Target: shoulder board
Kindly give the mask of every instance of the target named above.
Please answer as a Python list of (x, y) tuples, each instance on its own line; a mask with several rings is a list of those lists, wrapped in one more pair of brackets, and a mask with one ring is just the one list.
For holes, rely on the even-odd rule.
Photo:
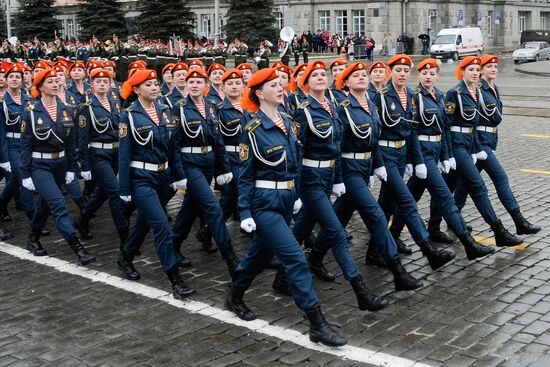
[(223, 107), (223, 102), (221, 102), (217, 104), (217, 108), (220, 109)]
[(172, 91), (171, 91), (167, 93), (163, 96), (168, 97), (172, 95)]
[(4, 103), (5, 100), (4, 97), (0, 97), (0, 103)]
[(34, 110), (35, 106), (34, 107), (34, 103), (30, 103), (32, 104), (28, 104), (30, 105), (24, 109), (27, 111), (29, 111)]
[(346, 107), (350, 105), (351, 103), (350, 101), (346, 99), (347, 100), (343, 100), (339, 105), (339, 106), (343, 106)]
[(128, 112), (132, 112), (133, 110), (132, 106), (130, 106), (125, 109), (124, 110)]
[(459, 87), (458, 87), (454, 89), (457, 93), (460, 93), (461, 92), (461, 88)]
[(91, 89), (87, 89), (89, 90), (85, 90), (84, 93), (85, 94), (87, 94), (85, 95), (91, 94)]
[(184, 107), (186, 105), (186, 101), (185, 98), (183, 98), (178, 101), (179, 106)]
[(384, 87), (378, 91), (380, 94), (384, 94), (388, 92), (388, 88), (386, 87)]
[(480, 82), (479, 81), (476, 85), (476, 86), (478, 89), (482, 87), (482, 83)]
[(306, 108), (309, 104), (309, 102), (305, 101), (307, 102), (304, 102), (297, 106), (298, 109), (302, 109)]
[(256, 118), (255, 119), (248, 123), (245, 127), (245, 128), (247, 132), (251, 132), (258, 128), (262, 123), (260, 119)]
[(87, 100), (86, 102), (81, 103), (82, 106), (86, 106), (87, 107), (91, 105), (92, 103), (92, 101), (91, 100)]
[(284, 112), (281, 112), (279, 113), (289, 119), (292, 119), (292, 116)]
[(159, 106), (164, 109), (170, 109), (170, 108), (167, 104), (159, 103)]
[(299, 93), (295, 90), (293, 91), (290, 92), (290, 93), (297, 96), (298, 94)]
[(414, 91), (414, 94), (418, 94), (422, 91), (421, 90), (420, 88), (416, 88)]

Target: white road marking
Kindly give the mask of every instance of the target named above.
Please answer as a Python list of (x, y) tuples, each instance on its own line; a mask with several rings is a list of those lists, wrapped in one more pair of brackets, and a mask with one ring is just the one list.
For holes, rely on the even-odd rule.
[(152, 299), (160, 300), (175, 307), (182, 309), (190, 313), (199, 314), (218, 320), (225, 323), (245, 328), (253, 332), (259, 333), (292, 343), (305, 348), (334, 355), (341, 358), (380, 366), (403, 367), (431, 367), (426, 364), (385, 353), (349, 345), (337, 348), (332, 348), (310, 342), (308, 336), (290, 328), (286, 329), (276, 326), (270, 325), (268, 321), (259, 319), (249, 322), (240, 319), (230, 312), (201, 302), (190, 300), (181, 301), (173, 298), (171, 294), (166, 291), (128, 280), (99, 271), (73, 264), (69, 262), (48, 256), (42, 257), (35, 257), (25, 249), (2, 242), (0, 242), (0, 251), (12, 256), (53, 268), (58, 271), (78, 276)]

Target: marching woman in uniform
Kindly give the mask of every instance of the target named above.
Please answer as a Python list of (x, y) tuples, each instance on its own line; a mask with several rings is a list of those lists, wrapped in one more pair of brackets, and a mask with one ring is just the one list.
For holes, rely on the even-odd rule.
[[(124, 203), (119, 196), (119, 184), (117, 179), (118, 167), (118, 129), (119, 131), (118, 120), (121, 110), (119, 101), (110, 97), (111, 80), (109, 71), (104, 69), (93, 69), (89, 75), (93, 91), (88, 102), (84, 103), (81, 107), (77, 118), (79, 130), (78, 138), (79, 142), (79, 160), (81, 168), (81, 175), (86, 181), (95, 180), (98, 188), (108, 196), (112, 218), (119, 235), (121, 246), (125, 241), (128, 235), (128, 222), (124, 209)], [(78, 229), (83, 239), (93, 238), (89, 232), (89, 222), (91, 218), (97, 211), (103, 202), (102, 198), (98, 195), (92, 195), (81, 212), (78, 222)]]
[(233, 177), (228, 161), (227, 154), (219, 129), (219, 119), (217, 106), (213, 105), (204, 98), (207, 76), (203, 69), (192, 69), (186, 77), (189, 94), (187, 98), (179, 101), (172, 110), (172, 116), (179, 126), (175, 147), (175, 154), (179, 155), (177, 170), (188, 179), (187, 192), (173, 225), (173, 235), (174, 247), (178, 256), (181, 261), (187, 261), (181, 253), (182, 242), (186, 239), (196, 218), (202, 213), (218, 247), (227, 265), (229, 273), (232, 274), (239, 261), (234, 251), (220, 205), (210, 187), (210, 183), (215, 175), (217, 184), (221, 186), (228, 184), (232, 181)]
[(284, 103), (278, 107), (283, 110), (282, 111), (286, 113), (291, 114), (292, 112), (289, 100), (289, 96), (286, 90), (289, 84), (290, 80), (290, 76), (292, 72), (292, 69), (280, 61), (277, 61), (272, 64), (272, 68), (276, 69), (276, 71), (282, 86), (285, 91), (284, 96)]
[(289, 96), (289, 104), (292, 111), (294, 112), (299, 105), (307, 100), (307, 93), (303, 89), (300, 83), (301, 77), (309, 64), (299, 64), (294, 70), (291, 75), (290, 81), (288, 86)]
[(75, 127), (73, 122), (72, 111), (57, 98), (59, 87), (59, 81), (55, 69), (46, 69), (35, 75), (32, 91), (32, 95), (37, 101), (27, 107), (22, 117), (21, 128), (21, 165), (22, 183), (25, 188), (31, 191), (36, 190), (40, 195), (40, 200), (32, 218), (30, 228), (30, 237), (26, 248), (36, 256), (43, 256), (47, 253), (40, 243), (39, 238), (49, 213), (52, 213), (57, 229), (76, 254), (80, 264), (85, 265), (95, 261), (95, 257), (89, 254), (80, 242), (69, 217), (67, 205), (59, 187), (63, 184), (69, 184), (74, 180), (77, 167)]
[(188, 72), (188, 67), (186, 63), (179, 62), (173, 66), (171, 70), (173, 87), (169, 93), (165, 94), (163, 100), (169, 107), (171, 110), (179, 101), (187, 96), (186, 83), (186, 76)]
[(456, 187), (457, 182), (462, 181), (471, 197), (476, 207), (484, 219), (491, 227), (495, 235), (495, 243), (499, 247), (520, 245), (524, 240), (513, 235), (505, 229), (501, 221), (497, 217), (488, 196), (488, 192), (484, 182), (475, 164), (478, 160), (486, 160), (489, 156), (484, 147), (480, 143), (476, 129), (482, 126), (480, 122), (480, 99), (483, 98), (479, 89), (480, 69), (481, 61), (479, 57), (467, 56), (461, 61), (456, 70), (456, 76), (460, 82), (446, 93), (446, 104), (445, 109), (449, 119), (452, 142), (452, 150), (456, 165), (456, 170), (450, 170), (449, 184), (451, 188)]
[(384, 88), (387, 76), (388, 76), (388, 70), (385, 64), (380, 61), (371, 64), (369, 68), (369, 81), (370, 79), (368, 90), (369, 99), (374, 100), (375, 97), (378, 91)]
[[(423, 179), (413, 175), (406, 184), (417, 203), (426, 188), (430, 192), (431, 200), (439, 209), (450, 228), (460, 240), (463, 245), (469, 261), (495, 252), (494, 247), (486, 246), (476, 242), (467, 229), (465, 221), (454, 202), (454, 198), (447, 185), (438, 166), (438, 162), (441, 156), (444, 171), (448, 173), (450, 169), (449, 155), (447, 147), (448, 137), (450, 133), (448, 129), (443, 92), (435, 87), (439, 74), (439, 65), (435, 59), (425, 59), (418, 64), (417, 69), (419, 73), (419, 84), (415, 91), (415, 99), (416, 111), (415, 120), (417, 124), (413, 127), (416, 131), (427, 172), (427, 177)], [(405, 221), (398, 207), (391, 226), (391, 231), (395, 237), (402, 231)]]
[[(478, 169), (486, 171), (494, 184), (496, 191), (501, 202), (512, 218), (516, 226), (517, 235), (532, 234), (539, 232), (541, 228), (533, 225), (526, 220), (521, 213), (519, 205), (511, 189), (506, 173), (497, 158), (494, 152), (497, 148), (498, 136), (498, 126), (502, 120), (502, 109), (503, 105), (498, 88), (494, 82), (498, 74), (498, 64), (499, 60), (498, 56), (490, 55), (484, 55), (480, 58), (482, 77), (480, 81), (479, 96), (479, 111), (480, 115), (479, 124), (476, 128), (479, 141), (483, 150), (486, 154), (487, 158), (483, 160), (478, 159), (477, 164)], [(459, 183), (455, 191), (455, 199), (458, 206), (461, 210), (465, 204), (467, 196), (467, 191), (466, 187), (463, 183)]]
[[(345, 89), (349, 91), (347, 99), (342, 102), (338, 109), (338, 114), (344, 124), (344, 131), (341, 146), (341, 154), (342, 176), (346, 189), (346, 193), (337, 199), (333, 206), (335, 212), (344, 228), (348, 223), (356, 209), (360, 214), (371, 235), (366, 257), (367, 263), (372, 263), (389, 267), (394, 275), (395, 290), (412, 290), (422, 286), (422, 282), (415, 279), (405, 270), (400, 261), (396, 245), (387, 228), (387, 222), (383, 212), (368, 187), (373, 167), (377, 169), (383, 166), (382, 158), (377, 144), (379, 119), (374, 103), (367, 97), (368, 80), (366, 63), (358, 62), (348, 66), (339, 76), (336, 82), (336, 87), (340, 90)], [(308, 260), (311, 268), (315, 268), (314, 272), (323, 271), (322, 259), (330, 247), (330, 241), (326, 230), (322, 229), (319, 234), (315, 245)]]
[(337, 58), (331, 62), (329, 67), (334, 80), (331, 86), (327, 90), (326, 94), (327, 98), (331, 101), (336, 105), (338, 105), (345, 100), (347, 96), (344, 91), (336, 87), (336, 82), (338, 78), (344, 71), (347, 68), (348, 64), (347, 60), (343, 58)]
[(239, 180), (239, 207), (242, 229), (249, 233), (254, 233), (252, 242), (245, 257), (237, 267), (232, 278), (232, 284), (226, 299), (226, 307), (242, 319), (250, 322), (257, 317), (243, 301), (244, 294), (256, 276), (264, 270), (274, 255), (278, 257), (286, 272), (290, 291), (296, 304), (306, 315), (310, 323), (310, 340), (330, 346), (343, 346), (348, 341), (327, 323), (321, 311), (318, 298), (309, 269), (302, 250), (289, 228), (293, 212), (300, 208), (296, 184), (299, 179), (300, 165), (299, 143), (291, 128), (290, 121), (287, 116), (279, 113), (278, 107), (283, 101), (283, 90), (274, 68), (266, 68), (254, 74), (248, 84), (249, 94), (243, 97), (243, 106), (255, 115), (244, 129), (239, 150), (240, 159), (242, 164)]
[(120, 115), (119, 130), (119, 163), (120, 197), (125, 202), (133, 202), (138, 209), (136, 221), (117, 261), (117, 265), (127, 279), (136, 280), (141, 277), (132, 263), (135, 255), (149, 229), (153, 231), (156, 251), (162, 266), (171, 284), (174, 298), (182, 300), (195, 292), (183, 282), (176, 261), (176, 256), (172, 245), (171, 230), (163, 207), (176, 189), (185, 188), (186, 180), (184, 176), (178, 176), (179, 171), (170, 168), (176, 165), (175, 160), (179, 158), (173, 154), (173, 138), (175, 126), (166, 107), (155, 102), (160, 92), (156, 71), (146, 69), (136, 70), (123, 86), (121, 96), (126, 100), (134, 93), (138, 98)]
[[(420, 179), (425, 179), (427, 173), (417, 136), (413, 128), (415, 106), (413, 92), (406, 86), (410, 77), (411, 58), (401, 53), (391, 58), (387, 64), (390, 69), (391, 77), (388, 86), (379, 91), (374, 100), (380, 115), (381, 127), (379, 146), (385, 166), (373, 171), (382, 182), (378, 201), (388, 220), (398, 206), (403, 213), (408, 228), (415, 242), (427, 258), (432, 269), (438, 269), (453, 259), (456, 255), (450, 251), (436, 249), (431, 242), (424, 223), (420, 215), (415, 201), (403, 180), (403, 173), (405, 172), (411, 177), (413, 173), (413, 161), (416, 165), (416, 174)], [(394, 236), (400, 253), (408, 254), (412, 252), (398, 237)]]
[(208, 78), (210, 83), (210, 87), (208, 93), (207, 99), (212, 103), (216, 105), (220, 104), (224, 100), (223, 83), (222, 78), (225, 72), (225, 68), (222, 64), (214, 63), (208, 68)]
[(84, 100), (86, 94), (90, 93), (90, 85), (84, 82), (85, 74), (85, 65), (81, 61), (77, 61), (71, 65), (68, 70), (70, 81), (71, 79), (70, 87), (68, 87), (69, 91), (74, 95), (79, 103)]
[(171, 92), (174, 86), (173, 82), (172, 71), (173, 67), (177, 64), (172, 63), (168, 63), (163, 67), (162, 72), (162, 76), (163, 82), (161, 86), (161, 94), (164, 96)]
[(252, 64), (248, 63), (240, 63), (236, 68), (243, 74), (243, 78), (245, 85), (248, 83), (253, 74), (252, 69)]
[[(317, 221), (326, 234), (336, 260), (342, 269), (345, 277), (350, 283), (356, 295), (359, 310), (377, 311), (388, 305), (388, 300), (373, 294), (366, 286), (350, 254), (345, 232), (333, 208), (330, 198), (331, 194), (337, 197), (342, 196), (347, 191), (342, 179), (340, 152), (343, 127), (335, 106), (324, 96), (329, 86), (325, 63), (317, 61), (308, 66), (300, 80), (308, 95), (307, 101), (299, 105), (294, 116), (293, 126), (303, 147), (303, 155), (299, 189), (303, 207), (297, 215), (293, 231), (296, 238), (300, 244), (310, 233)], [(314, 247), (309, 256), (310, 267), (313, 273), (323, 279), (327, 273), (318, 267), (322, 263), (323, 253)], [(283, 282), (277, 282), (277, 278), (282, 279), (280, 270), (273, 285), (276, 290), (284, 291)]]

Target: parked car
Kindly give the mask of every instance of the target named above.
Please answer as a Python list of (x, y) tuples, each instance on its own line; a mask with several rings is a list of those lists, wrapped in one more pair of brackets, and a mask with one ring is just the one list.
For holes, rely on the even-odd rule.
[(522, 61), (537, 61), (545, 59), (550, 61), (550, 45), (546, 42), (540, 42), (535, 41), (531, 42), (526, 42), (521, 44), (518, 49), (513, 52), (513, 59), (516, 64)]

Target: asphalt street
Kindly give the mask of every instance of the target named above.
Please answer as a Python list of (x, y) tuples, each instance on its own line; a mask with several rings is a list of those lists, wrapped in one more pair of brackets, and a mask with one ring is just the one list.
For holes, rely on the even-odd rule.
[[(87, 268), (76, 265), (74, 255), (49, 221), (52, 236), (42, 238), (50, 257), (35, 258), (25, 250), (28, 227), (27, 218), (11, 205), (9, 210), (14, 219), (5, 224), (16, 236), (0, 246), (0, 366), (280, 366), (467, 366), (550, 366), (550, 213), (550, 78), (517, 72), (511, 59), (504, 57), (498, 82), (505, 103), (504, 120), (499, 129), (498, 157), (508, 174), (510, 183), (526, 218), (543, 228), (538, 234), (525, 237), (525, 243), (516, 248), (502, 249), (479, 261), (468, 261), (460, 244), (444, 245), (457, 253), (456, 260), (434, 273), (407, 232), (401, 237), (415, 252), (401, 258), (407, 270), (424, 281), (424, 287), (415, 292), (394, 292), (393, 278), (388, 271), (363, 264), (369, 234), (358, 215), (354, 216), (349, 228), (353, 236), (349, 247), (368, 286), (391, 301), (391, 305), (379, 312), (364, 312), (357, 309), (354, 294), (331, 255), (327, 256), (327, 267), (338, 275), (336, 282), (328, 283), (315, 279), (323, 310), (330, 323), (336, 325), (349, 339), (349, 347), (327, 348), (310, 343), (307, 337), (308, 325), (290, 298), (270, 290), (275, 271), (267, 270), (257, 278), (244, 298), (260, 319), (252, 323), (243, 322), (222, 309), (230, 278), (220, 255), (203, 253), (194, 237), (185, 240), (183, 250), (195, 266), (183, 272), (184, 278), (198, 292), (185, 302), (173, 300), (149, 235), (136, 264), (143, 277), (137, 284), (122, 280), (116, 266), (118, 238), (106, 205), (92, 222), (93, 239), (86, 242), (86, 246), (99, 260)], [(477, 240), (493, 245), (491, 230), (469, 200), (463, 212)], [(514, 231), (512, 219), (504, 210), (489, 179), (485, 176), (492, 203), (506, 226)], [(244, 255), (249, 240), (240, 234), (238, 221), (227, 223), (237, 252)], [(454, 74), (455, 64), (443, 64), (439, 87), (445, 91), (457, 83)], [(169, 204), (169, 214), (175, 215), (182, 201), (179, 193)], [(422, 217), (428, 219), (428, 195), (419, 202)], [(76, 217), (76, 208), (70, 202), (72, 214)]]

